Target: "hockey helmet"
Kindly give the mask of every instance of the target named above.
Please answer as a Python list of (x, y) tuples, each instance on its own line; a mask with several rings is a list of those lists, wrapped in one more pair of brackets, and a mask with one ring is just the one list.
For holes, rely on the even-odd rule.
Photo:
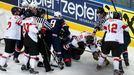
[(121, 21), (122, 18), (122, 14), (119, 12), (113, 12), (113, 19), (120, 19)]
[(102, 7), (98, 7), (97, 12), (97, 14), (103, 14), (105, 12), (103, 8)]
[(58, 11), (56, 12), (54, 12), (54, 17), (62, 17), (62, 14)]
[[(11, 9), (11, 13), (14, 15), (19, 15), (20, 14), (21, 10), (19, 7), (14, 7)], [(19, 13), (15, 13), (18, 12), (19, 12)]]
[(45, 9), (41, 8), (39, 8), (38, 11), (38, 13), (43, 14), (47, 13), (46, 12)]
[(92, 44), (94, 41), (94, 37), (90, 35), (88, 36), (86, 36), (86, 43), (88, 44)]

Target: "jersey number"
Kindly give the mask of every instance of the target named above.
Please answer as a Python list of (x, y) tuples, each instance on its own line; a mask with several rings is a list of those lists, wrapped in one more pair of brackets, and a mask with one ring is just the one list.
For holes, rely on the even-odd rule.
[(56, 23), (56, 20), (51, 20), (50, 25), (51, 23), (52, 27), (54, 27)]
[(28, 23), (24, 23), (24, 31), (29, 32), (29, 26), (32, 24)]
[(116, 31), (117, 29), (117, 24), (114, 24), (110, 25), (109, 23), (108, 27), (108, 31), (114, 33), (118, 32)]
[(9, 29), (11, 27), (11, 23), (12, 22), (8, 21), (8, 25), (7, 29)]

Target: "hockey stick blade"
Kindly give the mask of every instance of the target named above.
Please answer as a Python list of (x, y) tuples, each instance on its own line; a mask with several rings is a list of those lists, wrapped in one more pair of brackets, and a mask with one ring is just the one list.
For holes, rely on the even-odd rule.
[(58, 67), (56, 68), (60, 67), (58, 65), (50, 64), (50, 66), (54, 67)]

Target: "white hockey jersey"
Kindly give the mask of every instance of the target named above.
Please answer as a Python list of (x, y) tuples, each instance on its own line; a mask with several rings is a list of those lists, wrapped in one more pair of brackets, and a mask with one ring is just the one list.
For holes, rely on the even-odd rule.
[(23, 22), (23, 28), (24, 32), (28, 33), (29, 37), (34, 41), (37, 42), (37, 37), (38, 29), (36, 19), (33, 17), (28, 17), (30, 18), (25, 18), (27, 19), (23, 20), (22, 24)]
[(120, 43), (124, 43), (124, 37), (123, 32), (124, 30), (128, 30), (128, 27), (123, 23), (124, 22), (118, 19), (108, 19), (104, 24), (104, 29), (106, 32), (105, 38), (104, 41), (115, 41)]
[(20, 16), (13, 15), (13, 16), (9, 18), (8, 22), (8, 26), (4, 34), (4, 38), (9, 39), (20, 40), (21, 38), (21, 26), (17, 24), (17, 20), (21, 18)]
[[(85, 47), (88, 46), (92, 52), (99, 51), (99, 49), (97, 47), (97, 39), (95, 35), (91, 33), (87, 32), (83, 32), (81, 33), (77, 36), (75, 36), (73, 40), (72, 40), (70, 44), (71, 44), (75, 47), (78, 48), (79, 46), (78, 47), (78, 42), (84, 42), (85, 43)], [(86, 42), (86, 37), (88, 36), (93, 36), (94, 38), (94, 39), (93, 43), (89, 44)]]
[[(71, 43), (73, 46), (78, 47), (78, 42), (85, 42), (83, 43), (87, 44), (86, 41), (86, 36), (95, 36), (91, 33), (87, 32), (81, 32), (78, 36), (74, 37), (74, 38)], [(95, 39), (94, 41), (95, 43), (96, 37), (93, 38)]]

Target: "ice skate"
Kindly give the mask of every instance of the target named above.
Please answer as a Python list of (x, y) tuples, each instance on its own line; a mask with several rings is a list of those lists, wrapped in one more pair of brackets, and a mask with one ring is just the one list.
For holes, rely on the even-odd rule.
[(119, 70), (114, 70), (114, 75), (123, 75), (122, 72), (121, 74)]
[(128, 66), (130, 65), (128, 59), (124, 59), (125, 65)]
[(6, 71), (8, 70), (4, 69), (1, 65), (0, 68), (0, 70), (2, 71)]
[(31, 68), (29, 70), (30, 74), (38, 74), (40, 72), (33, 70), (35, 69)]
[(13, 59), (15, 63), (19, 63), (20, 61), (19, 62), (18, 58), (13, 58)]
[(62, 58), (61, 57), (57, 57), (58, 63), (59, 68), (62, 69), (64, 68), (64, 63), (62, 62)]
[(21, 68), (22, 71), (26, 71), (29, 70), (26, 65), (22, 65)]
[(3, 67), (7, 67), (8, 65), (6, 62)]
[(72, 66), (71, 65), (71, 58), (65, 58), (64, 61), (65, 65), (68, 67)]
[(43, 62), (39, 61), (37, 65), (37, 67), (44, 67), (44, 66)]
[(49, 68), (51, 69), (46, 69), (46, 72), (51, 72), (55, 70), (53, 69)]
[(102, 67), (103, 66), (97, 65), (96, 69), (99, 70), (103, 69), (102, 68)]

